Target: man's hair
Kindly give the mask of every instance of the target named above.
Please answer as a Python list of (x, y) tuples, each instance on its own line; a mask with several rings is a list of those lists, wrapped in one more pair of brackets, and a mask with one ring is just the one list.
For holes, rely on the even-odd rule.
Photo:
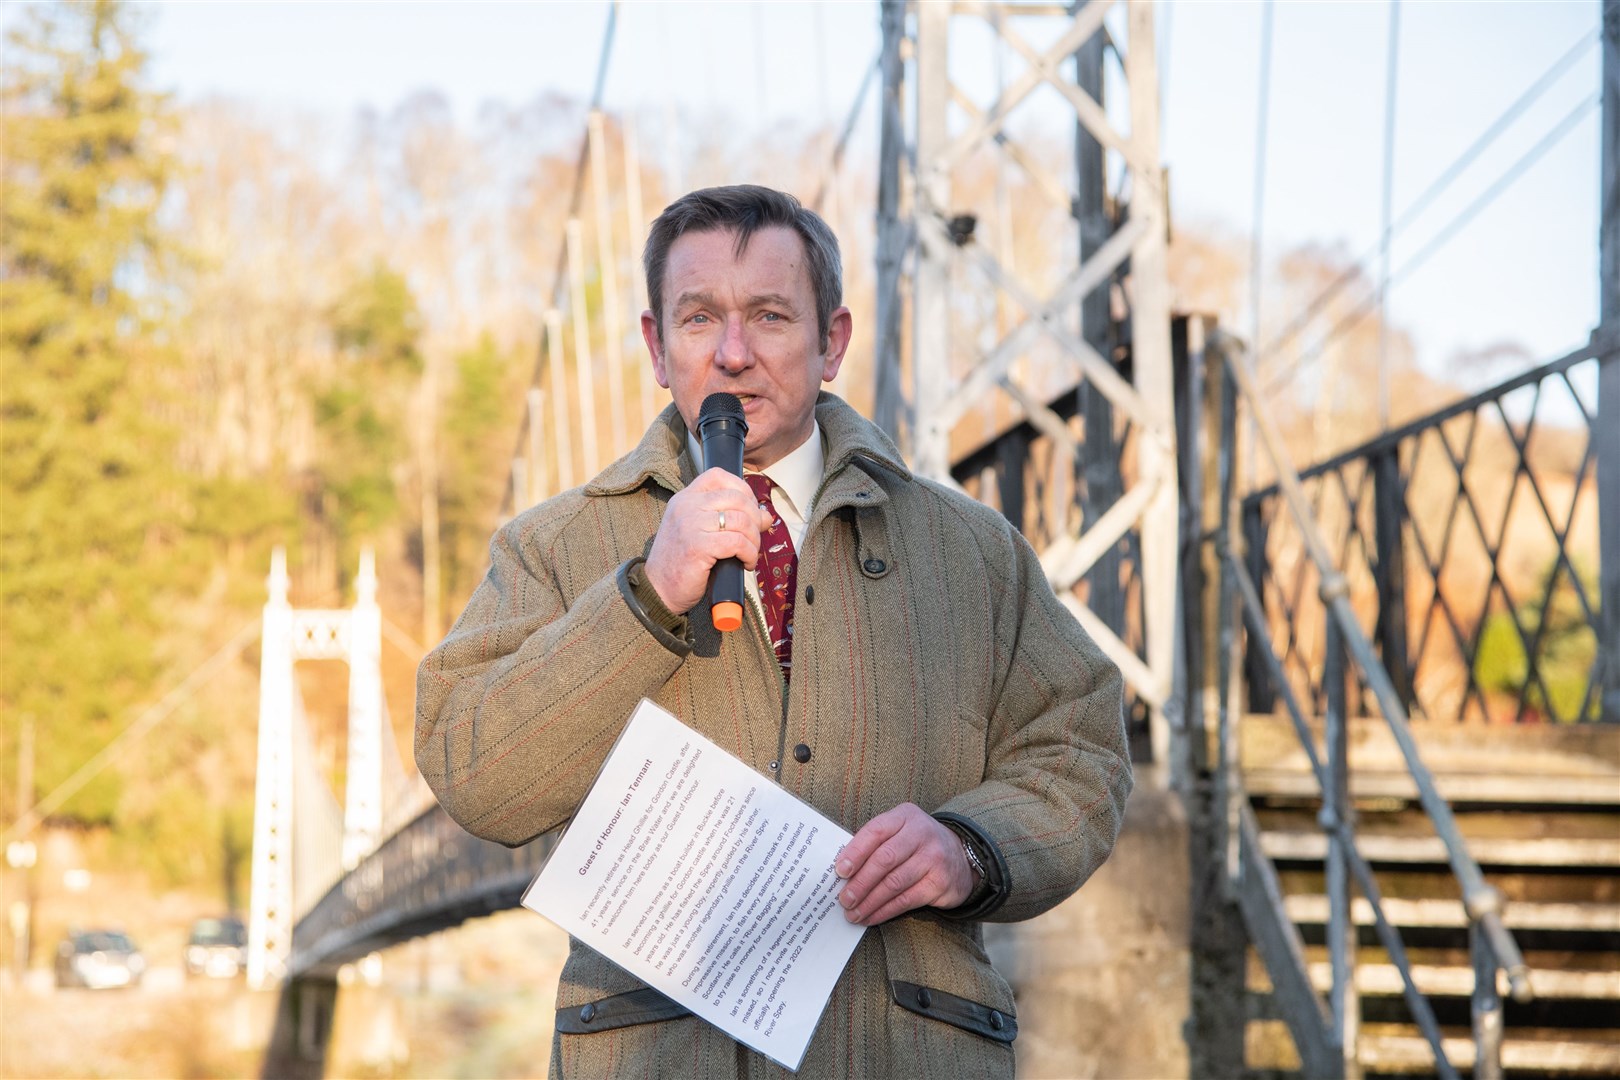
[(827, 349), (830, 319), (842, 301), (841, 260), (837, 239), (825, 221), (791, 195), (758, 185), (734, 185), (696, 190), (670, 204), (652, 224), (645, 247), (643, 260), (649, 301), (661, 342), (663, 334), (664, 301), (663, 290), (669, 252), (676, 240), (687, 233), (730, 231), (736, 233), (735, 256), (742, 257), (753, 234), (763, 228), (779, 226), (794, 230), (802, 240), (809, 277), (813, 289), (821, 349)]

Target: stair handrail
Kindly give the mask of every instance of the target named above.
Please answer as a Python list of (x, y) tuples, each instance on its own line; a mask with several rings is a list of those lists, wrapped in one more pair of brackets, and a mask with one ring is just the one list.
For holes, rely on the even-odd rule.
[[(1349, 604), (1347, 579), (1335, 566), (1313, 518), (1301, 482), (1272, 415), (1261, 405), (1252, 370), (1252, 350), (1242, 338), (1215, 328), (1206, 345), (1223, 361), (1241, 398), (1245, 399), (1255, 433), (1272, 465), (1281, 494), (1320, 579), (1319, 593), (1333, 628), (1363, 674), (1417, 788), (1419, 802), (1446, 849), (1449, 865), (1461, 888), (1476, 976), (1473, 1009), (1476, 1039), (1481, 1053), (1476, 1062), (1476, 1076), (1500, 1076), (1501, 1006), (1494, 975), (1505, 972), (1513, 999), (1528, 1002), (1533, 995), (1523, 954), (1502, 920), (1502, 894), (1487, 883), (1461, 834), (1452, 811), (1422, 759), (1398, 693)], [(1256, 587), (1224, 532), (1218, 538), (1219, 552), (1238, 584), (1250, 629), (1265, 645), (1265, 655), (1323, 792), (1330, 792), (1329, 776), (1318, 758), (1304, 716), (1270, 640)], [(1398, 941), (1382, 915), (1375, 879), (1352, 839), (1344, 845), (1350, 868), (1373, 909), (1380, 939)], [(1445, 1061), (1433, 1015), (1425, 1002), (1413, 1013), (1441, 1062)], [(1409, 1006), (1417, 994), (1402, 951), (1390, 951), (1406, 985)], [(1349, 821), (1341, 819), (1322, 822), (1328, 832), (1348, 835)]]

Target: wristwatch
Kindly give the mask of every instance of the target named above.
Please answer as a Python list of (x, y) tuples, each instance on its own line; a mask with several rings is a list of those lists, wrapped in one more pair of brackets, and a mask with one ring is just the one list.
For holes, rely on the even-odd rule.
[(971, 821), (953, 813), (940, 813), (933, 816), (955, 834), (963, 846), (964, 856), (975, 878), (969, 895), (956, 907), (943, 911), (947, 918), (981, 921), (1005, 902), (1008, 890), (1007, 871), (996, 850), (978, 831)]

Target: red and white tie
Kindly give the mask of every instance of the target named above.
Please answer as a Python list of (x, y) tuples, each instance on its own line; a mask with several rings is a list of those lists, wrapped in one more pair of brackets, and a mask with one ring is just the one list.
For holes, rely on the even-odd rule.
[(797, 567), (798, 560), (788, 528), (777, 513), (771, 499), (774, 483), (764, 474), (751, 474), (744, 477), (762, 508), (772, 513), (772, 521), (761, 537), (761, 553), (756, 572), (769, 635), (785, 680), (790, 677)]

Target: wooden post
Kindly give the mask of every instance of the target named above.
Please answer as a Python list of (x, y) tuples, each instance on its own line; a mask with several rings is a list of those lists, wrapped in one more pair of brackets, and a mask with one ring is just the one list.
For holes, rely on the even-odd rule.
[(609, 417), (611, 444), (608, 457), (613, 459), (629, 448), (626, 421), (627, 403), (625, 389), (622, 343), (625, 330), (619, 303), (617, 258), (613, 246), (608, 190), (608, 165), (603, 116), (599, 109), (592, 109), (588, 118), (588, 136), (595, 216), (598, 270), (601, 285), (604, 348), (610, 406)]
[(570, 414), (565, 367), (562, 322), (561, 312), (551, 308), (545, 314), (548, 372), (552, 395), (553, 422), (552, 427), (552, 445), (556, 463), (556, 493), (567, 490), (575, 484)]
[(526, 393), (527, 469), (527, 482), (525, 489), (526, 505), (536, 505), (546, 496), (544, 478), (543, 421), (544, 391), (537, 387), (531, 387)]
[[(1241, 1076), (1245, 1073), (1244, 1036), (1247, 1020), (1244, 994), (1248, 937), (1232, 887), (1235, 841), (1229, 816), (1234, 778), (1227, 772), (1227, 744), (1236, 728), (1234, 657), (1237, 615), (1229, 569), (1218, 553), (1206, 596), (1200, 697), (1222, 740), (1211, 752), (1207, 727), (1191, 751), (1194, 761), (1186, 804), (1189, 831), (1190, 913), (1190, 996), (1186, 1035), (1189, 1075), (1197, 1077)], [(1217, 526), (1217, 553), (1234, 539), (1230, 522), (1235, 464), (1236, 411), (1232, 381), (1217, 357), (1207, 354), (1212, 365), (1203, 370), (1210, 435), (1204, 469), (1203, 505), (1213, 510), (1209, 523)]]
[[(1257, 500), (1243, 505), (1241, 523), (1244, 541), (1246, 568), (1257, 592), (1264, 602), (1268, 569), (1266, 545), (1267, 533), (1261, 505)], [(1267, 646), (1251, 639), (1246, 649), (1244, 665), (1244, 680), (1247, 687), (1248, 711), (1254, 713), (1270, 713), (1275, 703), (1275, 692), (1271, 684), (1271, 673), (1262, 651)]]
[(1327, 708), (1326, 722), (1327, 780), (1320, 819), (1328, 840), (1325, 881), (1329, 905), (1327, 935), (1332, 973), (1331, 1013), (1346, 1080), (1357, 1080), (1360, 1075), (1357, 1047), (1360, 1018), (1359, 999), (1355, 983), (1356, 930), (1353, 917), (1353, 892), (1348, 859), (1353, 841), (1348, 754), (1349, 701), (1347, 659), (1338, 624), (1330, 617), (1327, 623), (1324, 674)]
[(1026, 521), (1026, 479), (1031, 440), (1027, 435), (1020, 435), (1015, 431), (998, 442), (996, 467), (997, 489), (1001, 512), (1014, 527), (1027, 535), (1030, 524)]
[[(627, 116), (623, 122), (624, 142), (624, 165), (626, 182), (627, 240), (631, 257), (630, 290), (630, 319), (639, 325), (638, 316), (647, 306), (642, 260), (647, 223), (644, 213), (638, 141), (633, 118)], [(642, 427), (649, 427), (659, 411), (657, 387), (649, 361), (639, 364), (638, 392)]]
[(952, 176), (940, 160), (949, 140), (946, 115), (949, 102), (948, 54), (951, 8), (945, 4), (920, 4), (916, 10), (916, 154), (917, 168), (912, 217), (916, 230), (916, 244), (913, 303), (911, 460), (914, 471), (931, 479), (946, 479), (949, 471), (949, 433), (944, 422), (944, 403), (953, 379), (950, 292), (952, 244), (945, 225), (952, 195)]
[(900, 427), (904, 406), (901, 353), (901, 299), (900, 286), (903, 264), (909, 244), (907, 225), (900, 216), (901, 175), (905, 136), (902, 108), (904, 60), (901, 54), (906, 13), (905, 0), (883, 0), (880, 9), (882, 36), (882, 78), (878, 192), (877, 197), (877, 286), (874, 346), (874, 421), (902, 448)]
[(1374, 489), (1374, 536), (1377, 565), (1376, 580), (1379, 598), (1377, 638), (1384, 666), (1403, 704), (1409, 713), (1415, 700), (1411, 667), (1407, 644), (1407, 610), (1404, 568), (1404, 537), (1403, 524), (1406, 520), (1404, 494), (1401, 489), (1398, 445), (1392, 444), (1372, 458)]
[(579, 399), (578, 404), (582, 433), (582, 450), (585, 479), (593, 478), (599, 469), (600, 452), (594, 370), (585, 289), (582, 228), (578, 218), (571, 218), (566, 225), (566, 239), (577, 379)]
[[(1122, 497), (1124, 484), (1120, 468), (1120, 445), (1115, 437), (1113, 406), (1107, 394), (1087, 381), (1076, 390), (1084, 427), (1080, 468), (1083, 478), (1081, 505), (1082, 527), (1089, 527)], [(1113, 228), (1105, 207), (1107, 181), (1103, 146), (1084, 124), (1076, 121), (1077, 192), (1073, 210), (1078, 224), (1078, 258), (1082, 265), (1109, 239)], [(1121, 577), (1121, 547), (1117, 544), (1101, 556), (1087, 575), (1087, 605), (1113, 633), (1125, 638), (1125, 600)], [(1100, 356), (1113, 360), (1109, 300), (1114, 275), (1110, 276), (1080, 300), (1081, 336)], [(1102, 106), (1104, 102), (1104, 33), (1100, 28), (1075, 52), (1076, 86)]]
[[(1620, 358), (1600, 362), (1597, 419), (1594, 434), (1598, 476), (1600, 548), (1602, 715), (1605, 722), (1620, 723)], [(1620, 350), (1620, 0), (1602, 0), (1602, 75), (1600, 219), (1600, 322), (1597, 333), (1612, 350)]]
[(1168, 239), (1167, 202), (1163, 175), (1159, 168), (1159, 104), (1153, 5), (1137, 2), (1126, 7), (1129, 41), (1125, 66), (1130, 91), (1131, 155), (1142, 164), (1133, 168), (1130, 221), (1146, 226), (1131, 255), (1131, 348), (1133, 384), (1148, 407), (1152, 430), (1142, 432), (1136, 443), (1141, 482), (1153, 485), (1153, 493), (1141, 517), (1140, 535), (1144, 652), (1160, 704), (1153, 707), (1150, 718), (1154, 760), (1167, 759), (1170, 727), (1174, 725), (1165, 710), (1174, 663), (1178, 554), (1177, 488), (1173, 412), (1174, 391), (1170, 350), (1170, 302), (1166, 267)]

